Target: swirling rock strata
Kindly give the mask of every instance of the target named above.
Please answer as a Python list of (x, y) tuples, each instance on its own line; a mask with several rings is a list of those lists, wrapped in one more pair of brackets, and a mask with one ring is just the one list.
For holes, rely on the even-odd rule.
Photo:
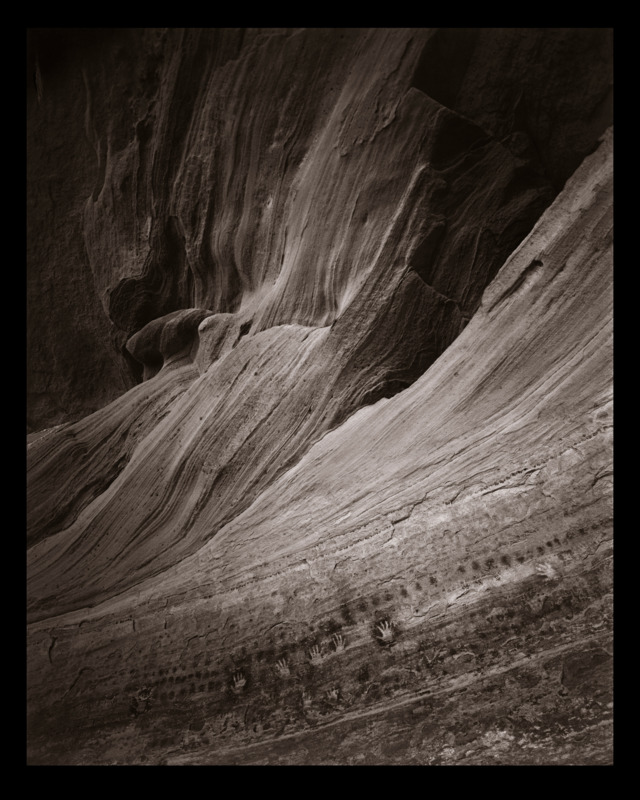
[[(416, 269), (435, 290), (458, 305), (467, 320), (478, 305), (480, 293), (611, 120), (611, 33), (605, 29), (373, 29), (186, 29), (97, 30), (93, 31), (36, 31), (31, 37), (28, 120), (29, 167), (28, 242), (30, 431), (80, 418), (123, 393), (140, 379), (140, 369), (126, 356), (125, 341), (151, 321), (183, 308), (209, 308), (215, 313), (246, 312), (254, 318), (253, 333), (279, 324), (328, 325), (341, 316), (379, 260), (384, 241), (408, 258), (416, 246)], [(407, 229), (398, 230), (397, 212), (408, 199), (415, 217)], [(459, 332), (454, 319), (433, 344), (438, 352)]]
[[(40, 760), (91, 763), (609, 763), (611, 737), (611, 163), (609, 139), (583, 167), (486, 291), (479, 312), (439, 362), (404, 393), (362, 410), (326, 436), (249, 507), (190, 557), (97, 606), (32, 622), (29, 630), (33, 745)], [(300, 347), (308, 331), (296, 328), (283, 346)], [(378, 632), (387, 621), (394, 637), (385, 645)], [(49, 573), (69, 580), (49, 554)], [(74, 730), (59, 728), (62, 719), (74, 720)], [(112, 555), (118, 571), (121, 542)]]
[[(104, 166), (83, 215), (95, 290), (127, 344), (132, 373), (146, 379), (108, 406), (84, 418), (29, 437), (29, 748), (32, 763), (574, 763), (608, 763), (611, 756), (611, 501), (611, 137), (608, 133), (540, 219), (563, 179), (537, 135), (537, 156), (515, 150), (512, 139), (424, 94), (424, 67), (435, 41), (432, 31), (144, 32), (143, 60), (122, 63), (113, 82), (143, 80), (135, 105), (107, 125), (113, 94), (100, 72), (86, 71), (87, 115)], [(303, 103), (302, 87), (282, 77), (285, 64), (305, 64), (315, 103)], [(137, 151), (128, 145), (126, 113), (138, 118), (146, 108)], [(591, 131), (570, 158), (598, 145), (594, 113), (587, 111)], [(133, 174), (138, 188), (130, 215), (120, 212)], [(585, 98), (601, 103), (600, 83), (584, 81)], [(448, 87), (446, 99), (453, 107), (465, 93)], [(309, 51), (321, 53), (317, 68), (308, 66)]]

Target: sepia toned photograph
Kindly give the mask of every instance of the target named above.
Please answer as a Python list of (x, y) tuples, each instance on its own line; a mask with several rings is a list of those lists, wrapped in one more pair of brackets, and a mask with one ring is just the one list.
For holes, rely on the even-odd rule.
[(27, 471), (26, 478), (26, 764), (35, 766), (609, 766), (613, 758), (613, 28), (51, 28), (26, 28)]

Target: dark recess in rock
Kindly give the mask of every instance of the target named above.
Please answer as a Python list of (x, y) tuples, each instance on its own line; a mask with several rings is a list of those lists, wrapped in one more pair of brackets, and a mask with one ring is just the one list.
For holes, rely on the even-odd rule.
[(525, 158), (559, 190), (584, 157), (592, 152), (597, 137), (613, 120), (612, 97), (613, 31), (607, 28), (446, 28), (436, 30), (427, 41), (413, 79), (413, 85), (445, 106), (474, 121), (489, 134), (501, 140), (514, 154)]
[(446, 107), (454, 109), (460, 88), (465, 78), (472, 54), (480, 35), (480, 28), (441, 28), (435, 30), (429, 38), (424, 48), (419, 62), (412, 79), (412, 85)]

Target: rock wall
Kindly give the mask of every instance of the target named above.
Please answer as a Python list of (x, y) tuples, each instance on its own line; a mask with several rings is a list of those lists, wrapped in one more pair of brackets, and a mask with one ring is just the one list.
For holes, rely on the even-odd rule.
[[(54, 233), (41, 212), (30, 215), (30, 371), (34, 388), (31, 427), (62, 423), (28, 437), (29, 757), (33, 763), (601, 763), (610, 761), (611, 215), (610, 33), (607, 29), (140, 30), (93, 34), (92, 47), (66, 44), (67, 62), (53, 70), (48, 34), (34, 35), (35, 88), (30, 99), (30, 190), (36, 210), (47, 187), (63, 221)], [(78, 290), (95, 348), (70, 339)], [(45, 302), (44, 288), (55, 278), (72, 316)], [(47, 366), (41, 365), (43, 325), (50, 324)], [(96, 377), (79, 386), (77, 376), (90, 363)], [(45, 155), (59, 172), (55, 181), (42, 166)], [(48, 143), (41, 134), (45, 119), (54, 127)], [(64, 163), (77, 169), (63, 181)]]
[[(438, 355), (458, 333), (461, 320), (474, 313), (482, 290), (611, 121), (611, 32), (606, 29), (185, 29), (48, 29), (31, 31), (28, 70), (28, 362), (30, 431), (77, 419), (107, 404), (139, 381), (143, 370), (124, 348), (125, 340), (155, 319), (182, 308), (202, 308), (217, 313), (239, 313), (254, 333), (279, 324), (331, 325), (377, 274), (391, 269), (385, 245), (415, 269), (435, 293), (429, 306), (452, 300), (428, 345)], [(410, 381), (434, 360), (427, 353), (404, 379)]]

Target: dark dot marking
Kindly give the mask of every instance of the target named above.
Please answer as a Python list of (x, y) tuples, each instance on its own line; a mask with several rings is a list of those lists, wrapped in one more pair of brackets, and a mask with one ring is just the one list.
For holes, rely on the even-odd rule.
[(494, 559), (492, 558), (488, 558), (485, 563), (487, 568), (491, 569), (494, 567), (495, 563)]
[(540, 546), (538, 546), (537, 545), (536, 550), (538, 553), (539, 554), (543, 554), (544, 552), (544, 548)]
[(429, 579), (431, 585), (437, 585), (437, 581), (435, 577), (431, 576)]
[(386, 591), (384, 597), (385, 601), (389, 601), (392, 600), (393, 595), (392, 594), (390, 591)]
[(553, 547), (553, 542), (551, 541), (547, 541), (546, 544), (546, 546), (550, 548)]
[(415, 588), (419, 591), (423, 590), (422, 589), (422, 587), (420, 583), (418, 582), (415, 583)]
[(459, 565), (457, 569), (458, 572), (463, 573), (466, 571), (464, 565)]
[(364, 612), (367, 610), (367, 604), (365, 600), (361, 599), (359, 602), (357, 607), (359, 611)]
[(519, 563), (523, 563), (525, 561), (525, 557), (521, 555), (518, 555), (517, 557), (516, 555), (516, 559)]
[(476, 571), (480, 569), (480, 566), (478, 562), (477, 561), (473, 561), (472, 564), (472, 568), (475, 572)]
[(349, 625), (354, 623), (354, 619), (350, 609), (347, 603), (342, 603), (340, 607), (340, 613), (345, 623)]
[(329, 619), (321, 624), (320, 627), (322, 630), (329, 634), (338, 633), (342, 629), (342, 625), (333, 618), (329, 618)]
[(376, 596), (375, 595), (372, 599), (372, 603), (374, 607), (377, 607), (379, 605), (380, 601), (378, 597)]
[(554, 542), (555, 543), (559, 545), (560, 544), (560, 540), (556, 537), (555, 536), (553, 540)]
[(402, 587), (400, 591), (400, 592), (403, 597), (407, 597), (408, 595), (408, 593), (405, 587)]
[(501, 563), (508, 566), (510, 563), (510, 559), (508, 555), (502, 555), (500, 559)]

